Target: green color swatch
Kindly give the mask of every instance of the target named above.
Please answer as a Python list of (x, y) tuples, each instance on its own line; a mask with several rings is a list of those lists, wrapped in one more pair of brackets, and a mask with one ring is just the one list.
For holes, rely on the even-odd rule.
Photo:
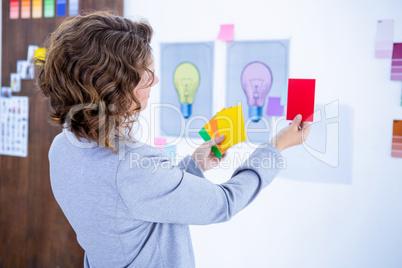
[(44, 0), (44, 17), (47, 18), (54, 17), (55, 15), (55, 1), (53, 0)]

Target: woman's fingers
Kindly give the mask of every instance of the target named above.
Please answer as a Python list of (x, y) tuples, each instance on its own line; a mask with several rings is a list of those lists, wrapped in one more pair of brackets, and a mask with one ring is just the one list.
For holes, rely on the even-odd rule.
[(311, 123), (309, 122), (302, 122), (301, 126), (302, 128), (302, 138), (303, 142), (307, 139), (311, 128)]
[(216, 137), (206, 142), (207, 146), (210, 147), (211, 147), (220, 143), (224, 141), (225, 137), (225, 135), (221, 135), (221, 136)]
[(291, 123), (291, 124), (294, 128), (298, 129), (302, 121), (302, 116), (303, 115), (300, 114), (296, 115), (296, 116)]

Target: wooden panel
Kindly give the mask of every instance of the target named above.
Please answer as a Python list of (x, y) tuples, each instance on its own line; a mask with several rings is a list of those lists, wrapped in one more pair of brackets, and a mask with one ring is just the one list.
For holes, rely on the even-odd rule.
[[(54, 137), (60, 132), (61, 128), (51, 126), (47, 121), (48, 103), (35, 89), (33, 80), (22, 80), (21, 92), (13, 95), (29, 96), (29, 127), (28, 154), (27, 158), (0, 156), (0, 267), (83, 267), (83, 251), (77, 242), (75, 234), (55, 200), (51, 190), (49, 174), (48, 151)], [(9, 85), (11, 73), (16, 72), (16, 61), (26, 59), (28, 45), (42, 45), (45, 39), (65, 18), (18, 19), (14, 20), (9, 20), (10, 0), (2, 0), (2, 86)], [(123, 0), (80, 0), (80, 10), (98, 10), (107, 8), (117, 10), (119, 14), (123, 14)]]

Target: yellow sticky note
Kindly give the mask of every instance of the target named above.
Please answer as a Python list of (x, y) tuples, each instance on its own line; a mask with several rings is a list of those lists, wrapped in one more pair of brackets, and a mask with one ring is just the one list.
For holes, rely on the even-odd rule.
[(36, 65), (40, 65), (43, 63), (41, 63), (36, 60), (35, 59), (45, 60), (46, 54), (46, 48), (39, 48), (34, 51), (34, 59)]
[(242, 109), (241, 105), (237, 105), (239, 106), (232, 107), (220, 112), (217, 116), (218, 127), (220, 135), (225, 135), (225, 140), (220, 144), (218, 146), (219, 151), (223, 154), (227, 149), (234, 145), (246, 140), (246, 133), (245, 129), (243, 116)]

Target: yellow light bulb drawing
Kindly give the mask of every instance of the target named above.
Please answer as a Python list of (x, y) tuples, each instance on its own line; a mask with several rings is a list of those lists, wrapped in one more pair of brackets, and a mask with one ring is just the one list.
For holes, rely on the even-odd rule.
[(200, 75), (198, 70), (194, 64), (187, 62), (185, 62), (178, 65), (174, 72), (174, 84), (179, 96), (180, 101), (181, 105), (181, 111), (184, 118), (190, 117), (192, 109), (192, 105), (194, 101), (194, 97), (199, 85), (200, 81)]

